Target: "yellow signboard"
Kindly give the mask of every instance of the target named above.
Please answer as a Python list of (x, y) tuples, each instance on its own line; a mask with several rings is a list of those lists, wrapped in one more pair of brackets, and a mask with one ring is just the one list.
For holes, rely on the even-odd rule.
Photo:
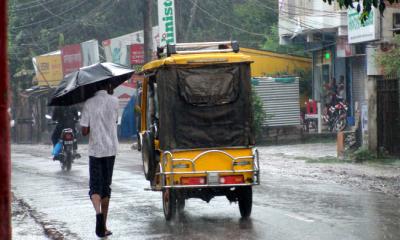
[(54, 54), (50, 55), (44, 55), (35, 57), (34, 62), (36, 72), (36, 76), (38, 83), (39, 86), (57, 86), (59, 83), (63, 78), (62, 62), (61, 58), (61, 54)]

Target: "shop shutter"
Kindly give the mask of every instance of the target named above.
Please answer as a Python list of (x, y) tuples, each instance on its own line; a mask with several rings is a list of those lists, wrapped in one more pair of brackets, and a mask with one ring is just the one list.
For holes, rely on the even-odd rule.
[(299, 78), (295, 77), (285, 78), (277, 78), (264, 77), (260, 78), (255, 78), (252, 80), (256, 83), (254, 89), (263, 102), (263, 108), (267, 115), (267, 118), (263, 125), (271, 127), (282, 126), (293, 126), (300, 125), (300, 115), (299, 92)]
[(353, 57), (351, 62), (352, 66), (352, 88), (353, 102), (359, 102), (359, 104), (363, 103), (366, 99), (365, 98), (366, 78), (367, 78), (366, 71), (366, 60), (365, 56), (356, 56), (358, 57)]

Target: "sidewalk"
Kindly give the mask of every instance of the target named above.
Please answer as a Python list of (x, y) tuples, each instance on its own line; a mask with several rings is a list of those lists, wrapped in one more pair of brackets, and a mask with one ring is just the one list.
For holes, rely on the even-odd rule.
[(344, 184), (370, 191), (376, 191), (395, 196), (400, 198), (400, 161), (390, 165), (377, 162), (371, 163), (355, 163), (343, 162), (336, 159), (336, 143), (313, 143), (311, 144), (303, 144), (289, 145), (258, 147), (262, 161), (262, 165), (266, 171), (276, 174), (299, 177), (317, 179), (321, 181), (333, 181), (340, 184)]
[(48, 239), (45, 233), (43, 228), (40, 224), (36, 222), (34, 217), (32, 213), (32, 209), (21, 200), (16, 198), (13, 193), (12, 204), (12, 239), (17, 240), (24, 240), (28, 239), (32, 240), (36, 239), (41, 240)]

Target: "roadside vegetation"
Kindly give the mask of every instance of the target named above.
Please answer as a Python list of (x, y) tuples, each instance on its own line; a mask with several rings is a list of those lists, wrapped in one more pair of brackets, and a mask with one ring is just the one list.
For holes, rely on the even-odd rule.
[(354, 151), (346, 153), (344, 159), (342, 159), (332, 156), (327, 156), (315, 158), (304, 156), (298, 156), (293, 158), (296, 160), (302, 160), (308, 163), (325, 163), (329, 164), (336, 163), (354, 163), (358, 164), (379, 165), (387, 165), (400, 166), (400, 158), (391, 156), (386, 153), (382, 151), (378, 154), (374, 154), (365, 147), (362, 147)]

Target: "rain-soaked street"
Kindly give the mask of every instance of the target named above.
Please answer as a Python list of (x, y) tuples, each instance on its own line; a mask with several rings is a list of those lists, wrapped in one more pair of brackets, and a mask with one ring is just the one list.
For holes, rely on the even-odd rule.
[[(237, 204), (230, 204), (225, 197), (213, 198), (209, 204), (197, 199), (191, 199), (187, 202), (184, 215), (169, 223), (164, 220), (161, 198), (161, 193), (146, 191), (148, 184), (143, 175), (141, 165), (141, 155), (135, 150), (131, 150), (128, 144), (122, 144), (115, 165), (108, 226), (114, 233), (109, 239), (283, 239), (360, 239), (367, 240), (400, 239), (400, 202), (398, 197), (371, 191), (324, 178), (306, 168), (301, 161), (284, 161), (291, 150), (303, 151), (303, 156), (317, 155), (326, 156), (335, 154), (334, 144), (318, 145), (304, 145), (280, 147), (260, 147), (262, 168), (262, 184), (254, 188), (254, 198), (252, 215), (249, 220), (241, 220)], [(13, 239), (46, 239), (46, 235), (56, 239), (97, 239), (94, 233), (95, 221), (95, 214), (88, 197), (88, 163), (85, 146), (81, 147), (82, 158), (75, 161), (69, 174), (62, 172), (58, 163), (51, 160), (49, 147), (44, 145), (35, 146), (16, 145), (12, 147), (12, 191), (14, 195)]]

